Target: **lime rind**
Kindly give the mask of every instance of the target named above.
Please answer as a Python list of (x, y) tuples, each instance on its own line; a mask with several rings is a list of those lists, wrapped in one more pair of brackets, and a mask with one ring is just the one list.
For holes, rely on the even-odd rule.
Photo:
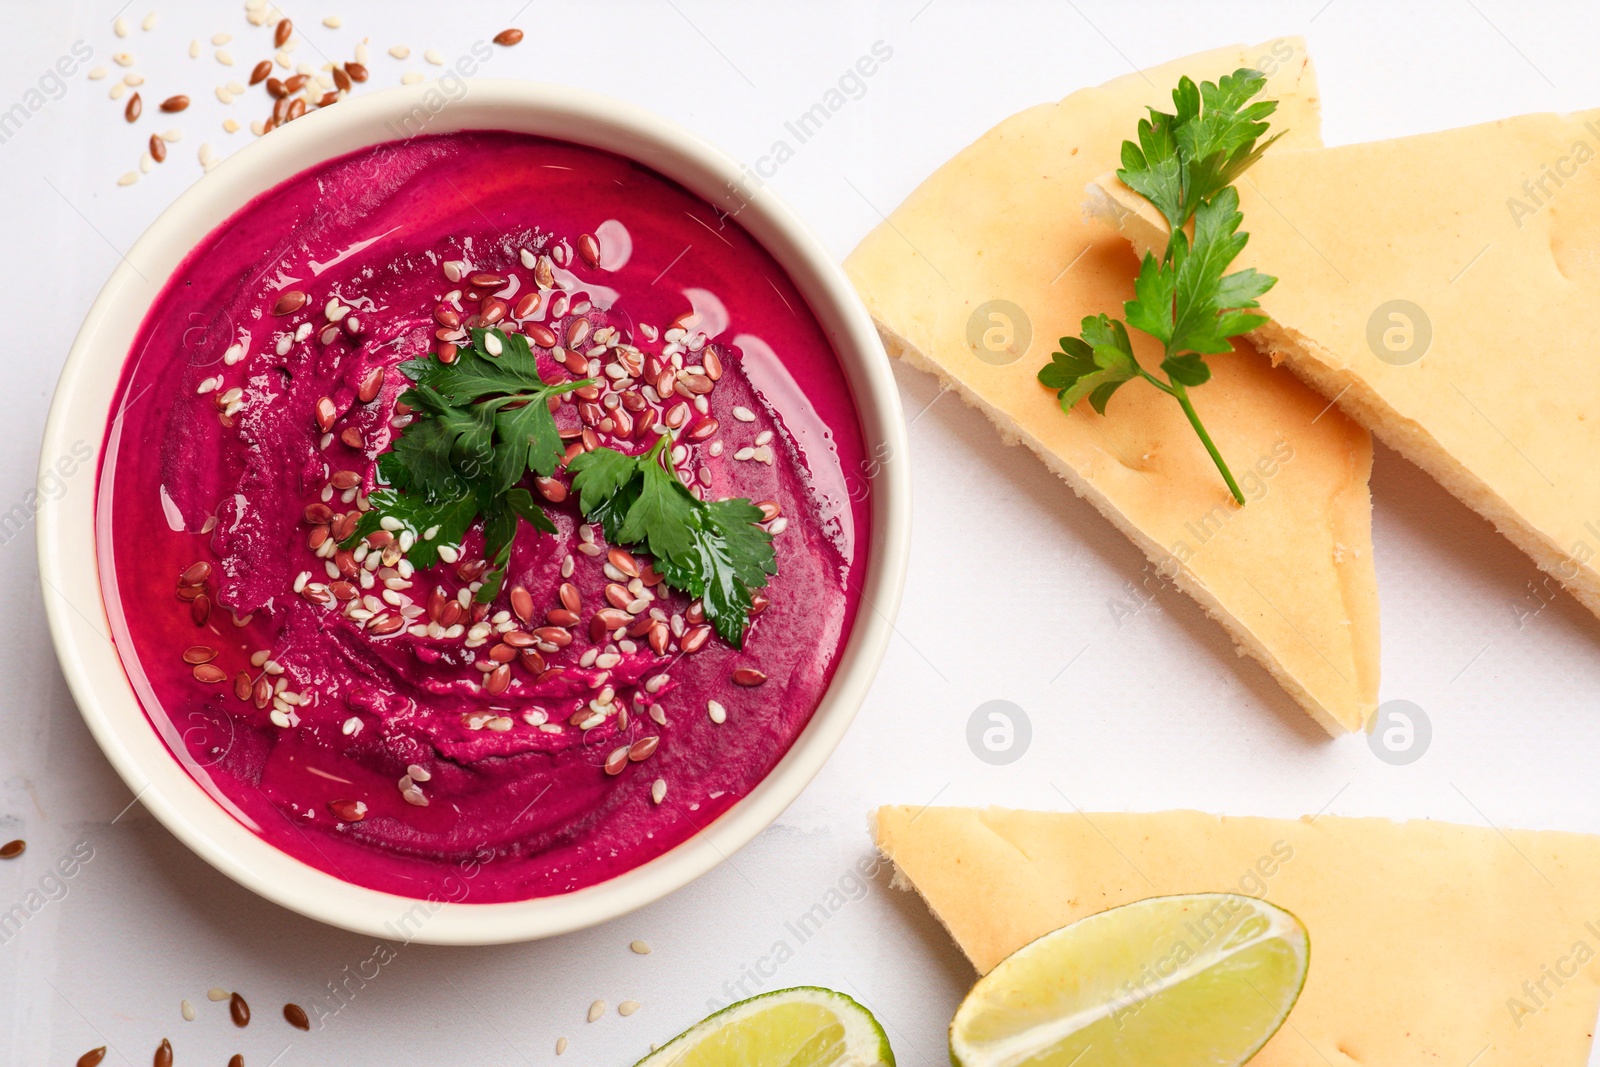
[(1302, 990), (1308, 969), (1310, 948), (1304, 925), (1288, 910), (1239, 894), (1215, 893), (1151, 898), (1102, 912), (1040, 937), (1001, 962), (976, 984), (958, 1011), (950, 1027), (950, 1059), (960, 1067), (1040, 1067), (1075, 1064), (1079, 1067), (1112, 1067), (1159, 1062), (1170, 1067), (1232, 1067), (1251, 1058), (1283, 1024)]
[(826, 988), (801, 986), (770, 992), (735, 1003), (705, 1018), (638, 1062), (635, 1067), (894, 1067), (895, 1061), (885, 1032), (869, 1010), (849, 996)]

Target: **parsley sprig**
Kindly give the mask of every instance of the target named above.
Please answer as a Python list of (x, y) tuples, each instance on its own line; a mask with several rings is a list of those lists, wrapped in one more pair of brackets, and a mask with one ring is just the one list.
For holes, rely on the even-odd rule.
[[(566, 453), (550, 408), (551, 399), (594, 383), (589, 379), (546, 384), (524, 335), (475, 328), (449, 364), (434, 354), (399, 365), (413, 385), (398, 399), (412, 410), (412, 420), (377, 462), (381, 482), (345, 548), (379, 529), (397, 527), (412, 537), (406, 556), (420, 569), (436, 564), (442, 545), (457, 545), (481, 517), (487, 570), (475, 599), (488, 603), (500, 594), (519, 519), (552, 534), (556, 527), (523, 482), (530, 473), (549, 478), (560, 469)], [(700, 501), (681, 484), (670, 457), (671, 434), (637, 457), (603, 447), (576, 457), (568, 465), (584, 516), (601, 524), (609, 543), (645, 546), (666, 583), (702, 600), (707, 617), (723, 638), (740, 647), (749, 619), (753, 593), (777, 570), (771, 535), (760, 526), (762, 511), (746, 499)]]
[[(1166, 218), (1171, 233), (1161, 258), (1145, 253), (1132, 299), (1124, 304), (1125, 323), (1104, 313), (1082, 319), (1079, 336), (1062, 338), (1051, 362), (1039, 371), (1039, 381), (1057, 391), (1062, 410), (1068, 412), (1084, 397), (1101, 416), (1113, 394), (1126, 382), (1138, 377), (1175, 398), (1215, 463), (1237, 503), (1246, 503), (1242, 492), (1194, 408), (1187, 391), (1208, 381), (1211, 373), (1203, 357), (1232, 350), (1231, 340), (1269, 321), (1252, 310), (1277, 279), (1250, 269), (1225, 273), (1247, 243), (1234, 182), (1282, 133), (1261, 141), (1277, 101), (1251, 101), (1265, 85), (1265, 75), (1243, 67), (1215, 83), (1182, 79), (1173, 93), (1174, 113), (1151, 110), (1138, 126), (1138, 141), (1124, 141), (1118, 178), (1152, 204)], [(1145, 369), (1134, 356), (1128, 326), (1154, 337), (1162, 345), (1161, 378)]]
[(702, 501), (690, 494), (676, 475), (669, 448), (670, 436), (663, 436), (646, 452), (635, 457), (604, 447), (577, 456), (568, 464), (584, 515), (600, 522), (608, 542), (645, 545), (668, 584), (702, 600), (706, 617), (725, 640), (740, 647), (752, 604), (752, 594), (777, 570), (771, 535), (757, 524), (764, 518), (761, 509), (745, 499)]

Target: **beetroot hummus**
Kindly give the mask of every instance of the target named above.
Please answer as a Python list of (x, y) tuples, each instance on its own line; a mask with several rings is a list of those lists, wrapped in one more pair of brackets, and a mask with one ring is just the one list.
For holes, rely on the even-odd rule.
[[(245, 826), (300, 861), (354, 883), (411, 897), (496, 902), (568, 892), (626, 872), (686, 840), (750, 791), (778, 762), (816, 710), (851, 628), (868, 537), (865, 508), (846, 485), (865, 457), (859, 424), (834, 351), (794, 285), (749, 234), (679, 186), (628, 160), (585, 147), (505, 132), (417, 138), (355, 153), (306, 172), (263, 195), (218, 227), (177, 270), (145, 320), (126, 365), (106, 441), (97, 515), (101, 571), (116, 647), (150, 719), (197, 781)], [(557, 526), (553, 535), (519, 524), (502, 586), (487, 603), (481, 522), (423, 568), (406, 558), (416, 532), (386, 529), (352, 537), (381, 482), (377, 463), (416, 415), (398, 400), (411, 383), (397, 368), (409, 359), (450, 359), (484, 326), (527, 338), (546, 382), (595, 382), (551, 404), (568, 459), (599, 447), (639, 456), (666, 434), (674, 470), (696, 498), (758, 502), (777, 571), (756, 595), (741, 648), (722, 640), (700, 604), (662, 580), (642, 545), (608, 545), (600, 523), (585, 522), (566, 470), (522, 482)]]

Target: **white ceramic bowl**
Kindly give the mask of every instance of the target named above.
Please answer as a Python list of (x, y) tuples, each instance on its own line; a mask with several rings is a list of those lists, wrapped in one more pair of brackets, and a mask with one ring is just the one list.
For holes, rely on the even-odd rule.
[[(462, 98), (447, 102), (433, 82), (359, 96), (296, 121), (236, 153), (178, 199), (136, 243), (101, 291), (78, 334), (57, 387), (42, 447), (40, 508), (37, 547), (47, 616), (67, 682), (97, 742), (138, 799), (178, 838), (223, 873), (274, 902), (333, 925), (382, 937), (450, 944), (501, 943), (550, 936), (609, 920), (660, 898), (700, 876), (759, 834), (798, 796), (834, 749), (864, 698), (885, 650), (902, 590), (909, 532), (909, 478), (904, 420), (892, 376), (871, 322), (839, 268), (813, 236), (767, 188), (751, 186), (742, 167), (694, 135), (640, 108), (584, 91), (514, 80), (471, 80)], [(870, 493), (871, 537), (860, 610), (834, 679), (810, 722), (777, 767), (744, 798), (697, 836), (650, 862), (603, 883), (564, 895), (508, 904), (430, 903), (358, 887), (304, 864), (255, 836), (207, 795), (165, 747), (135, 697), (110, 638), (96, 561), (96, 489), (59, 490), (53, 465), (81, 439), (99, 451), (123, 363), (142, 318), (184, 255), (250, 199), (315, 164), (404, 134), (403, 118), (421, 114), (428, 134), (470, 129), (501, 129), (537, 134), (605, 149), (647, 164), (715, 205), (738, 209), (738, 220), (775, 257), (805, 296), (838, 354), (856, 403), (874, 469), (855, 473)]]

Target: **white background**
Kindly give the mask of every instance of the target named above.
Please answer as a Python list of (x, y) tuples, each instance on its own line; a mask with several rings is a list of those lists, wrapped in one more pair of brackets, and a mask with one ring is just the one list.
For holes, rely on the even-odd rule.
[[(286, 999), (309, 1004), (374, 951), (374, 941), (321, 926), (260, 901), (192, 856), (136, 805), (111, 824), (131, 799), (75, 714), (45, 632), (31, 528), (0, 547), (0, 839), (27, 838), (26, 857), (0, 866), (0, 909), (20, 900), (76, 841), (89, 841), (95, 858), (0, 951), (0, 1063), (68, 1064), (90, 1046), (112, 1044), (111, 1064), (144, 1064), (163, 1035), (175, 1041), (179, 1064), (220, 1063), (237, 1050), (253, 1065), (333, 1063), (548, 1064), (560, 1035), (572, 1038), (562, 1064), (624, 1065), (691, 1022), (782, 942), (791, 960), (744, 991), (815, 982), (851, 992), (878, 1012), (904, 1065), (945, 1063), (942, 1031), (973, 973), (918, 902), (877, 878), (804, 943), (786, 927), (870, 854), (865, 813), (878, 803), (999, 803), (1022, 807), (1415, 816), (1499, 826), (1600, 831), (1592, 753), (1600, 747), (1600, 623), (1565, 595), (1531, 594), (1535, 568), (1477, 517), (1397, 456), (1379, 447), (1373, 481), (1376, 558), (1383, 600), (1383, 699), (1414, 700), (1433, 721), (1432, 747), (1410, 767), (1380, 763), (1360, 736), (1331, 741), (1185, 597), (1167, 591), (1119, 626), (1111, 608), (1142, 575), (1142, 557), (1026, 452), (1003, 447), (988, 424), (917, 373), (895, 368), (911, 423), (915, 510), (909, 585), (894, 644), (859, 719), (830, 765), (778, 824), (722, 868), (656, 906), (605, 927), (544, 943), (470, 951), (408, 946), (320, 1033), (291, 1032), (276, 1015)], [(877, 74), (771, 181), (840, 257), (934, 167), (1012, 111), (1203, 48), (1304, 33), (1320, 73), (1329, 144), (1419, 132), (1532, 111), (1600, 106), (1600, 17), (1571, 5), (1475, 0), (1409, 5), (1332, 0), (1227, 5), (947, 0), (778, 6), (669, 0), (609, 5), (340, 1), (335, 7), (290, 6), (310, 48), (344, 59), (363, 34), (373, 39), (373, 88), (396, 83), (433, 46), (450, 58), (512, 23), (529, 32), (521, 47), (496, 51), (483, 72), (577, 83), (655, 108), (752, 164), (879, 39), (894, 50)], [(0, 363), (0, 512), (30, 489), (50, 393), (76, 327), (120, 253), (199, 172), (200, 143), (227, 154), (251, 137), (221, 132), (222, 118), (262, 115), (260, 98), (224, 109), (211, 90), (268, 54), (267, 32), (247, 25), (241, 4), (159, 1), (160, 22), (120, 41), (111, 34), (117, 4), (3, 1), (7, 59), (0, 67), (0, 110), (13, 104), (79, 39), (94, 47), (94, 66), (127, 49), (145, 76), (146, 120), (130, 128), (103, 83), (76, 77), (0, 149), (0, 315), (13, 328)], [(1032, 718), (1032, 749), (1010, 767), (981, 763), (964, 740), (968, 715), (989, 699), (1014, 700)], [(170, 160), (131, 188), (116, 187), (153, 129), (183, 128)], [(213, 984), (246, 992), (261, 1021), (238, 1032), (203, 994)], [(235, 68), (186, 56), (189, 39), (234, 32)], [(593, 999), (641, 1001), (637, 1015), (583, 1021)], [(197, 102), (176, 120), (149, 119), (154, 101), (183, 90)], [(202, 1008), (199, 1022), (180, 1020), (180, 997)], [(382, 54), (396, 42), (414, 48), (408, 64)], [(649, 939), (651, 956), (629, 953), (631, 938)]]

